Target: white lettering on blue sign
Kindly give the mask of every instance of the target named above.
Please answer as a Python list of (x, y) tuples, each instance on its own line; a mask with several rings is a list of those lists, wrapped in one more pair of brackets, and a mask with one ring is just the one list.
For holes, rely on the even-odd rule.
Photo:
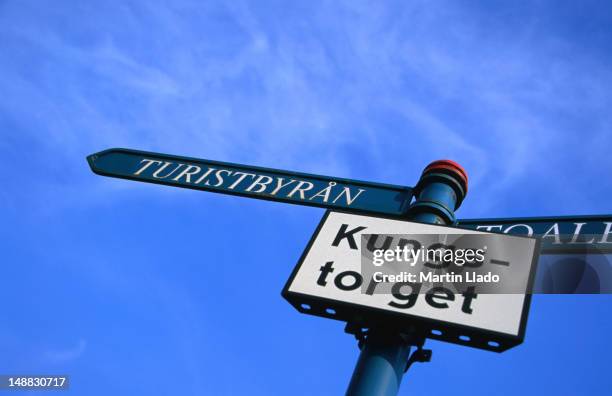
[(159, 180), (170, 180), (174, 182), (192, 185), (202, 185), (265, 195), (276, 196), (287, 198), (326, 203), (344, 203), (349, 207), (367, 190), (360, 188), (354, 188), (339, 185), (332, 181), (322, 188), (316, 188), (312, 182), (295, 178), (287, 179), (282, 177), (209, 167), (203, 169), (199, 166), (191, 164), (177, 162), (156, 160), (144, 158), (140, 163), (140, 168), (133, 173), (134, 176), (140, 176), (150, 172), (152, 177)]

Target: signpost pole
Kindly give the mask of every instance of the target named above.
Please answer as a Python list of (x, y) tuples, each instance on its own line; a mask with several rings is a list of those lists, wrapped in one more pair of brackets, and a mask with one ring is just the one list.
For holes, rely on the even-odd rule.
[[(374, 328), (369, 331), (363, 344), (359, 358), (346, 394), (350, 396), (396, 396), (409, 358), (411, 346), (419, 343), (417, 334), (400, 334), (392, 329), (382, 328)], [(458, 209), (467, 192), (467, 175), (464, 169), (453, 161), (443, 160), (433, 162), (425, 168), (415, 190), (416, 200), (410, 207), (406, 215), (407, 219), (425, 223), (450, 225), (456, 221), (454, 211)]]

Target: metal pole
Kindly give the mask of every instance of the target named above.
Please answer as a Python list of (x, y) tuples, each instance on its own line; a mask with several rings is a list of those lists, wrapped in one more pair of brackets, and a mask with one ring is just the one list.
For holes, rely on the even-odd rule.
[[(413, 335), (401, 334), (389, 328), (373, 328), (368, 333), (362, 347), (361, 352), (347, 391), (347, 396), (397, 396), (403, 374), (405, 370), (411, 347), (414, 343)], [(458, 209), (467, 192), (467, 175), (464, 169), (454, 161), (442, 160), (433, 162), (427, 166), (423, 172), (415, 190), (416, 199), (407, 212), (405, 218), (419, 222), (435, 224), (452, 224), (456, 221), (454, 211)]]

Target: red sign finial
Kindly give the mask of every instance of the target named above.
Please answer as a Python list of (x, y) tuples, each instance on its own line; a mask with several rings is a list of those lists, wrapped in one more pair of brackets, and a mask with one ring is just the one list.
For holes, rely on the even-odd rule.
[(467, 173), (463, 167), (457, 163), (451, 160), (438, 160), (431, 163), (424, 169), (423, 174), (424, 175), (434, 172), (439, 172), (448, 173), (452, 175), (452, 176), (456, 176), (461, 183), (465, 193), (467, 193), (468, 185), (468, 178)]

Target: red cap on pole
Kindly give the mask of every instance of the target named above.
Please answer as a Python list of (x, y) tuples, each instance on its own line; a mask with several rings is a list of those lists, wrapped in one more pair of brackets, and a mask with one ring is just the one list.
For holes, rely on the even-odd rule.
[(439, 160), (431, 163), (423, 170), (423, 175), (434, 172), (440, 172), (447, 173), (458, 178), (464, 190), (464, 193), (467, 193), (468, 185), (468, 177), (467, 173), (463, 167), (457, 163), (451, 160)]

